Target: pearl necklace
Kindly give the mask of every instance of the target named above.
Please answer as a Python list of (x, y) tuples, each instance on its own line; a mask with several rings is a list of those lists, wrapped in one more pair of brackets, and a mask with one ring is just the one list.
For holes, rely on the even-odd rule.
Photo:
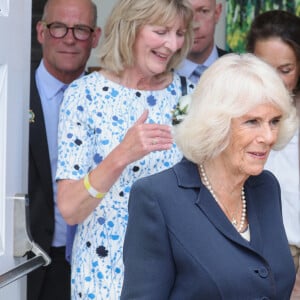
[[(238, 227), (238, 223), (234, 216), (233, 218), (232, 216), (231, 222), (232, 224), (240, 234), (242, 230), (243, 230), (246, 218), (246, 199), (244, 189), (244, 187), (243, 187), (241, 192), (242, 208), (242, 212), (240, 221), (240, 225)], [(211, 185), (205, 172), (204, 167), (201, 163), (199, 166), (200, 174), (203, 180), (203, 182), (212, 195), (213, 197), (220, 207), (224, 207), (224, 208), (228, 214), (230, 216), (229, 212), (223, 204), (219, 202), (213, 190)]]

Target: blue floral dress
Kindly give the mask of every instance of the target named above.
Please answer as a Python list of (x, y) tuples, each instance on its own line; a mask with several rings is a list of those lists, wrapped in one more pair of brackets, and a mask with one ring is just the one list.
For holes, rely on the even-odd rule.
[[(97, 71), (73, 82), (66, 91), (60, 114), (58, 149), (58, 162), (57, 179), (79, 179), (96, 166), (121, 142), (129, 128), (136, 122), (145, 109), (149, 109), (148, 123), (171, 124), (171, 111), (176, 105), (182, 93), (179, 75), (174, 74), (173, 81), (166, 89), (154, 91), (142, 91), (125, 88), (105, 78)], [(119, 299), (123, 280), (123, 264), (122, 257), (123, 243), (128, 217), (128, 211), (127, 207), (130, 189), (133, 182), (140, 178), (163, 170), (170, 167), (180, 160), (182, 156), (174, 143), (170, 150), (153, 152), (139, 160), (127, 166), (119, 178), (96, 209), (88, 216), (84, 222), (78, 225), (72, 252), (72, 273), (71, 277), (72, 299), (107, 299), (112, 300)], [(188, 93), (193, 89), (193, 85), (188, 85)]]

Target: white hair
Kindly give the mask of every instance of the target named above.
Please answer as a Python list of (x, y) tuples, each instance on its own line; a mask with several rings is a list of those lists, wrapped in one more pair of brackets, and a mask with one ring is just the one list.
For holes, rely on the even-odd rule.
[(285, 87), (283, 82), (274, 69), (266, 63), (252, 54), (227, 54), (218, 59), (216, 62), (205, 71), (191, 96), (191, 101), (188, 113), (184, 120), (180, 124), (175, 127), (174, 132), (175, 140), (179, 148), (188, 159), (196, 163), (201, 163), (216, 156), (222, 152), (228, 145), (232, 119), (242, 116), (260, 104), (268, 103), (272, 103), (282, 111), (282, 118), (280, 122), (279, 132), (277, 140), (273, 148), (280, 149), (285, 146), (294, 134), (297, 128), (298, 124), (295, 107), (291, 96)]

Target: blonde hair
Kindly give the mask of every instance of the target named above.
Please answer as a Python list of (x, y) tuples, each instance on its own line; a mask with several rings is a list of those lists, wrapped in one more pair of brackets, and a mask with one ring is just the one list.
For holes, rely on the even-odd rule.
[(279, 76), (273, 68), (252, 54), (227, 54), (218, 59), (212, 66), (205, 71), (191, 96), (191, 102), (188, 114), (182, 122), (175, 127), (174, 135), (176, 143), (186, 157), (190, 160), (196, 163), (201, 163), (214, 157), (221, 153), (228, 145), (232, 119), (242, 116), (260, 104), (271, 103), (278, 107), (282, 112), (282, 118), (280, 122), (278, 138), (273, 148), (279, 149), (285, 146), (293, 136), (298, 125), (296, 113), (292, 98)]
[(176, 68), (187, 54), (192, 44), (193, 38), (192, 24), (193, 12), (192, 8), (188, 0), (119, 0), (113, 9), (106, 23), (104, 30), (104, 38), (100, 47), (100, 66), (118, 74), (122, 72), (124, 68), (132, 66), (134, 62), (133, 49), (137, 34), (143, 25), (165, 25), (173, 22), (179, 17), (183, 19), (186, 29), (184, 45), (178, 52), (174, 54), (167, 67), (166, 72)]

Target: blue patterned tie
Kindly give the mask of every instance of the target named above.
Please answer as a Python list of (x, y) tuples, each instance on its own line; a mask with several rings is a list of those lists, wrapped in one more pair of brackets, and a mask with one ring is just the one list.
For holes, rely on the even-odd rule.
[(64, 84), (60, 89), (59, 92), (60, 94), (59, 103), (60, 105), (63, 99), (64, 93), (68, 86), (68, 84)]
[(64, 93), (68, 86), (68, 84), (64, 84), (61, 88), (60, 90), (63, 94)]
[(199, 80), (202, 74), (207, 68), (205, 65), (198, 65), (191, 75), (190, 78), (191, 81), (196, 84)]

